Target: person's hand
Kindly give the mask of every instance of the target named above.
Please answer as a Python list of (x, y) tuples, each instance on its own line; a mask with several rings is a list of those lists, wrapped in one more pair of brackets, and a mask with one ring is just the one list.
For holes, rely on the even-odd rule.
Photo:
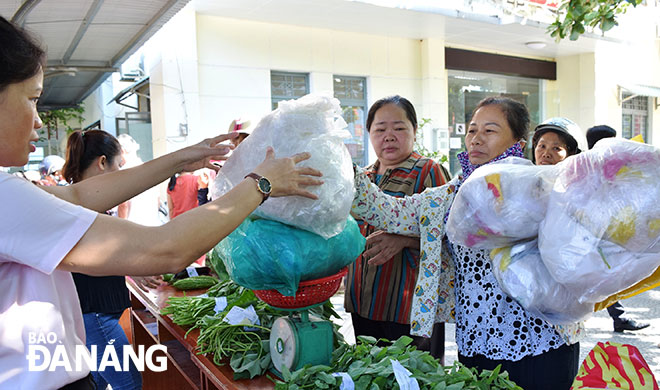
[(150, 288), (154, 289), (159, 287), (164, 282), (161, 276), (132, 276), (131, 278), (142, 291), (148, 292), (149, 287)]
[(223, 141), (230, 140), (238, 136), (238, 133), (220, 135), (216, 137), (206, 139), (197, 144), (187, 147), (176, 152), (177, 156), (181, 161), (180, 167), (180, 171), (192, 172), (201, 168), (207, 168), (212, 169), (217, 172), (220, 168), (216, 165), (211, 163), (211, 160), (225, 160), (229, 157), (225, 156), (235, 147), (229, 144), (222, 144)]
[(363, 256), (364, 258), (368, 259), (368, 264), (374, 266), (382, 265), (388, 261), (394, 256), (399, 253), (405, 248), (411, 248), (419, 247), (419, 238), (411, 237), (388, 233), (381, 231), (376, 231), (368, 236), (366, 240), (366, 246), (368, 249), (364, 251)]
[(296, 165), (300, 162), (308, 159), (312, 156), (308, 152), (301, 153), (285, 158), (276, 158), (273, 150), (270, 146), (267, 150), (265, 160), (253, 170), (253, 172), (265, 177), (272, 183), (271, 196), (275, 197), (293, 195), (303, 196), (312, 199), (318, 199), (318, 196), (308, 191), (303, 187), (322, 185), (323, 181), (315, 179), (311, 176), (321, 177), (322, 173), (315, 169), (308, 167), (300, 167)]

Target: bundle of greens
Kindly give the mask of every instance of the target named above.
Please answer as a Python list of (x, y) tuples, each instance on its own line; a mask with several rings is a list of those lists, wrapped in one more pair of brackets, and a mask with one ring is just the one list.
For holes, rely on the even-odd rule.
[(506, 372), (501, 373), (499, 365), (494, 371), (484, 370), (479, 373), (476, 369), (469, 369), (458, 362), (449, 367), (444, 367), (427, 352), (419, 351), (411, 344), (412, 338), (403, 336), (389, 346), (381, 347), (377, 345), (378, 340), (372, 337), (358, 336), (358, 343), (354, 345), (343, 344), (334, 352), (331, 366), (306, 366), (292, 373), (283, 366), (282, 372), (283, 380), (275, 380), (275, 390), (288, 390), (308, 388), (323, 389), (338, 389), (342, 381), (341, 377), (333, 376), (332, 373), (345, 372), (352, 378), (356, 389), (398, 389), (399, 385), (396, 380), (391, 360), (396, 360), (413, 375), (422, 390), (498, 389), (523, 390), (510, 380)]
[[(167, 306), (161, 310), (161, 314), (169, 315), (176, 324), (190, 328), (186, 334), (199, 327), (200, 332), (197, 342), (197, 354), (213, 354), (213, 361), (219, 365), (225, 364), (227, 357), (234, 374), (234, 379), (252, 378), (264, 374), (271, 365), (269, 343), (270, 329), (275, 319), (290, 314), (275, 309), (258, 299), (252, 291), (236, 284), (229, 279), (215, 284), (202, 296), (169, 297)], [(233, 325), (225, 321), (226, 314), (235, 306), (245, 308), (253, 306), (259, 318), (260, 325)], [(333, 316), (340, 318), (329, 301), (322, 305), (310, 309), (310, 313), (328, 321)], [(221, 311), (216, 313), (216, 297), (227, 297), (227, 306)], [(335, 343), (338, 347), (343, 339), (335, 326)]]

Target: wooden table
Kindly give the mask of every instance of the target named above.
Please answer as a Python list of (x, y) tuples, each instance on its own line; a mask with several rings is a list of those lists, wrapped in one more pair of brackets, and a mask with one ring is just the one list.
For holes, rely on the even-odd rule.
[[(143, 390), (175, 389), (180, 390), (214, 390), (218, 389), (239, 390), (250, 390), (273, 389), (275, 385), (271, 380), (264, 376), (249, 380), (233, 380), (233, 373), (229, 365), (218, 366), (213, 363), (212, 356), (197, 355), (195, 350), (199, 333), (198, 328), (184, 337), (187, 330), (173, 323), (169, 316), (160, 316), (160, 309), (164, 307), (168, 298), (172, 296), (183, 296), (183, 292), (179, 291), (168, 285), (163, 285), (146, 293), (137, 287), (131, 280), (127, 279), (131, 300), (130, 323), (131, 333), (134, 346), (144, 345), (145, 351), (152, 345), (161, 344), (167, 347), (167, 352), (163, 354), (159, 350), (153, 355), (157, 357), (165, 356), (167, 360), (167, 370), (160, 372), (151, 371), (146, 366), (143, 375)], [(188, 296), (202, 294), (205, 290), (196, 290), (185, 292)], [(157, 362), (155, 357), (152, 361)]]

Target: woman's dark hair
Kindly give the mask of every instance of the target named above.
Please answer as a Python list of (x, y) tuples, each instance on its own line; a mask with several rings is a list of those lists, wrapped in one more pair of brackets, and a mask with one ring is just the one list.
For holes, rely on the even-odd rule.
[(176, 174), (172, 176), (171, 177), (168, 183), (168, 187), (167, 187), (169, 191), (173, 191), (175, 188), (177, 180), (178, 175)]
[(502, 97), (487, 97), (480, 101), (472, 113), (472, 118), (477, 110), (485, 106), (494, 105), (498, 106), (505, 116), (507, 120), (507, 122), (513, 133), (514, 139), (519, 140), (526, 140), (529, 129), (530, 121), (530, 116), (527, 107), (523, 104), (510, 98)]
[(417, 130), (417, 118), (415, 109), (411, 102), (407, 99), (398, 95), (394, 95), (380, 99), (373, 104), (369, 110), (366, 123), (366, 126), (368, 133), (374, 120), (376, 112), (385, 105), (389, 104), (393, 104), (403, 109), (405, 112), (408, 119), (412, 124), (415, 131)]
[(26, 80), (34, 76), (44, 67), (46, 56), (45, 52), (36, 41), (28, 32), (8, 21), (4, 18), (0, 16), (0, 92), (2, 92), (8, 85)]
[(62, 171), (63, 175), (67, 182), (74, 183), (81, 181), (83, 172), (100, 156), (105, 156), (107, 160), (108, 164), (113, 164), (116, 158), (120, 157), (121, 151), (121, 147), (118, 141), (113, 135), (101, 130), (91, 130), (86, 132), (78, 131), (73, 132), (69, 137), (67, 142), (66, 161)]

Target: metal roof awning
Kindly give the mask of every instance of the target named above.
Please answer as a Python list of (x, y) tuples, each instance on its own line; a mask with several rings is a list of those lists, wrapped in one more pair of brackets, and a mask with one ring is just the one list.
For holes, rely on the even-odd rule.
[(77, 106), (105, 80), (112, 72), (118, 71), (121, 64), (138, 49), (169, 20), (191, 0), (150, 0), (146, 1), (122, 0), (25, 0), (0, 2), (0, 15), (33, 32), (47, 50), (48, 63), (45, 70), (44, 91), (39, 103), (40, 110)]
[[(149, 76), (147, 76), (135, 82), (131, 85), (121, 91), (115, 96), (107, 103), (109, 104), (113, 102), (133, 109), (138, 110), (138, 107), (129, 106), (122, 101), (134, 94), (139, 94), (138, 90), (145, 85), (149, 83)], [(150, 98), (147, 94), (146, 98)]]
[[(638, 96), (646, 96), (655, 98), (655, 104), (656, 108), (659, 106), (658, 101), (660, 97), (660, 87), (650, 86), (638, 84), (630, 83), (619, 83), (619, 104)], [(628, 91), (631, 95), (623, 99), (623, 91)]]
[(660, 87), (657, 87), (637, 84), (627, 83), (620, 83), (619, 86), (623, 89), (628, 91), (632, 94), (638, 96), (660, 97)]

